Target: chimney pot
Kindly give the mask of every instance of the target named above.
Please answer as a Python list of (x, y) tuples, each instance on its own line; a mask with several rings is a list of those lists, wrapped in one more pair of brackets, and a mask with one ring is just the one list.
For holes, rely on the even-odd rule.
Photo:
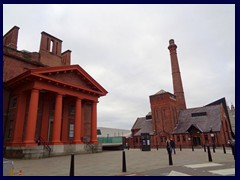
[(174, 45), (175, 43), (174, 44), (174, 39), (170, 39), (169, 41), (169, 45)]

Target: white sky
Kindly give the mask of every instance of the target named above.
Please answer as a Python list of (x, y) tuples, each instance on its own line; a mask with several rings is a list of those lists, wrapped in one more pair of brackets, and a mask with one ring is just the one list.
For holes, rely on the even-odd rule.
[(137, 117), (145, 116), (150, 110), (149, 96), (154, 94), (162, 89), (173, 93), (170, 58), (168, 47), (170, 39), (174, 39), (177, 46), (178, 57), (187, 107), (190, 108), (203, 106), (221, 98), (225, 97), (228, 105), (235, 104), (235, 5), (226, 4), (218, 5), (170, 5), (160, 4), (108, 5), (104, 4), (92, 5), (79, 4), (69, 5), (25, 5), (21, 4), (13, 5), (3, 5), (3, 35), (15, 25), (19, 27), (18, 50), (39, 51), (41, 32), (44, 31), (62, 40), (63, 44), (62, 52), (68, 49), (72, 50), (71, 59), (72, 64), (78, 64), (83, 68), (109, 92), (106, 96), (100, 98), (98, 106), (98, 126), (116, 128), (131, 129)]

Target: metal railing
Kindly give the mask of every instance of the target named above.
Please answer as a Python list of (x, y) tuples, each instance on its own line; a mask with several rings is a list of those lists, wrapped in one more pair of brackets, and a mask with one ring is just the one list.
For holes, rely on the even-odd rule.
[(90, 149), (92, 152), (93, 154), (94, 150), (94, 145), (90, 143), (90, 137), (85, 136), (82, 138), (82, 142), (86, 145), (86, 147), (90, 148)]
[(48, 154), (50, 158), (50, 153), (52, 150), (48, 143), (49, 142), (47, 142), (40, 136), (37, 143), (39, 144), (37, 145), (43, 144), (45, 150), (46, 149), (47, 150), (49, 154)]

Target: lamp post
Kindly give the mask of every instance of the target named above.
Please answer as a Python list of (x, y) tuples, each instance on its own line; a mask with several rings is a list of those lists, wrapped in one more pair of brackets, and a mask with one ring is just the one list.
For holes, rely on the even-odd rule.
[[(188, 141), (191, 141), (191, 137), (189, 132), (187, 130), (186, 132), (188, 136)], [(188, 144), (189, 144), (189, 143), (188, 142)], [(192, 146), (192, 143), (191, 144)]]
[(212, 128), (211, 126), (210, 133), (212, 139), (212, 143), (213, 151), (215, 154), (215, 141), (214, 134), (212, 130)]
[(187, 131), (188, 135), (188, 141), (192, 141), (191, 142), (192, 151), (194, 151), (193, 142), (193, 140), (190, 133)]

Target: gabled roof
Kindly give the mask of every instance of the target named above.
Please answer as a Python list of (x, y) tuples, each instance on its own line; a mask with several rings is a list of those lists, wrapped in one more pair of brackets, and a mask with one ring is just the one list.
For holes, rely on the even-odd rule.
[(155, 94), (155, 95), (160, 94), (168, 93), (164, 90), (162, 89)]
[(138, 136), (142, 134), (140, 133), (149, 133), (151, 135), (153, 134), (152, 127), (152, 119), (146, 119), (146, 117), (140, 117), (139, 119), (138, 117), (132, 128), (132, 130), (138, 130), (137, 133), (134, 134), (134, 136)]
[(192, 128), (199, 130), (200, 132), (204, 132), (203, 131), (198, 125), (199, 124), (191, 124), (189, 128), (187, 130), (189, 133)]
[(144, 117), (138, 117), (134, 124), (132, 128), (132, 130), (134, 130), (142, 128), (143, 125), (145, 120), (147, 119)]
[(160, 95), (168, 94), (174, 97), (175, 97), (175, 95), (169, 92), (162, 89), (156, 93), (152, 95), (150, 95), (150, 97)]
[(214, 106), (209, 106), (194, 108), (189, 109), (180, 111), (179, 120), (179, 122), (175, 129), (174, 128), (173, 134), (182, 133), (186, 133), (191, 126), (193, 126), (198, 129), (202, 132), (209, 132), (211, 127), (214, 132), (219, 131), (220, 131), (221, 123), (221, 105), (212, 105)]
[[(22, 82), (34, 80), (47, 81), (45, 82), (61, 85), (64, 87), (70, 87), (71, 89), (75, 89), (83, 91), (86, 91), (91, 93), (100, 95), (102, 96), (107, 94), (107, 91), (96, 81), (83, 69), (78, 65), (71, 65), (67, 66), (47, 67), (46, 67), (31, 69), (10, 80), (5, 83), (5, 87), (8, 88), (13, 88)], [(65, 78), (63, 78), (67, 76), (64, 74), (71, 74), (72, 72), (72, 74), (70, 78), (75, 78), (76, 81), (71, 81)]]
[(231, 123), (227, 107), (225, 97), (222, 98), (211, 103), (206, 105), (206, 106), (210, 106), (215, 105), (222, 104), (224, 110), (227, 117), (228, 123), (230, 124), (230, 128), (232, 136), (235, 138), (235, 134), (233, 132)]

